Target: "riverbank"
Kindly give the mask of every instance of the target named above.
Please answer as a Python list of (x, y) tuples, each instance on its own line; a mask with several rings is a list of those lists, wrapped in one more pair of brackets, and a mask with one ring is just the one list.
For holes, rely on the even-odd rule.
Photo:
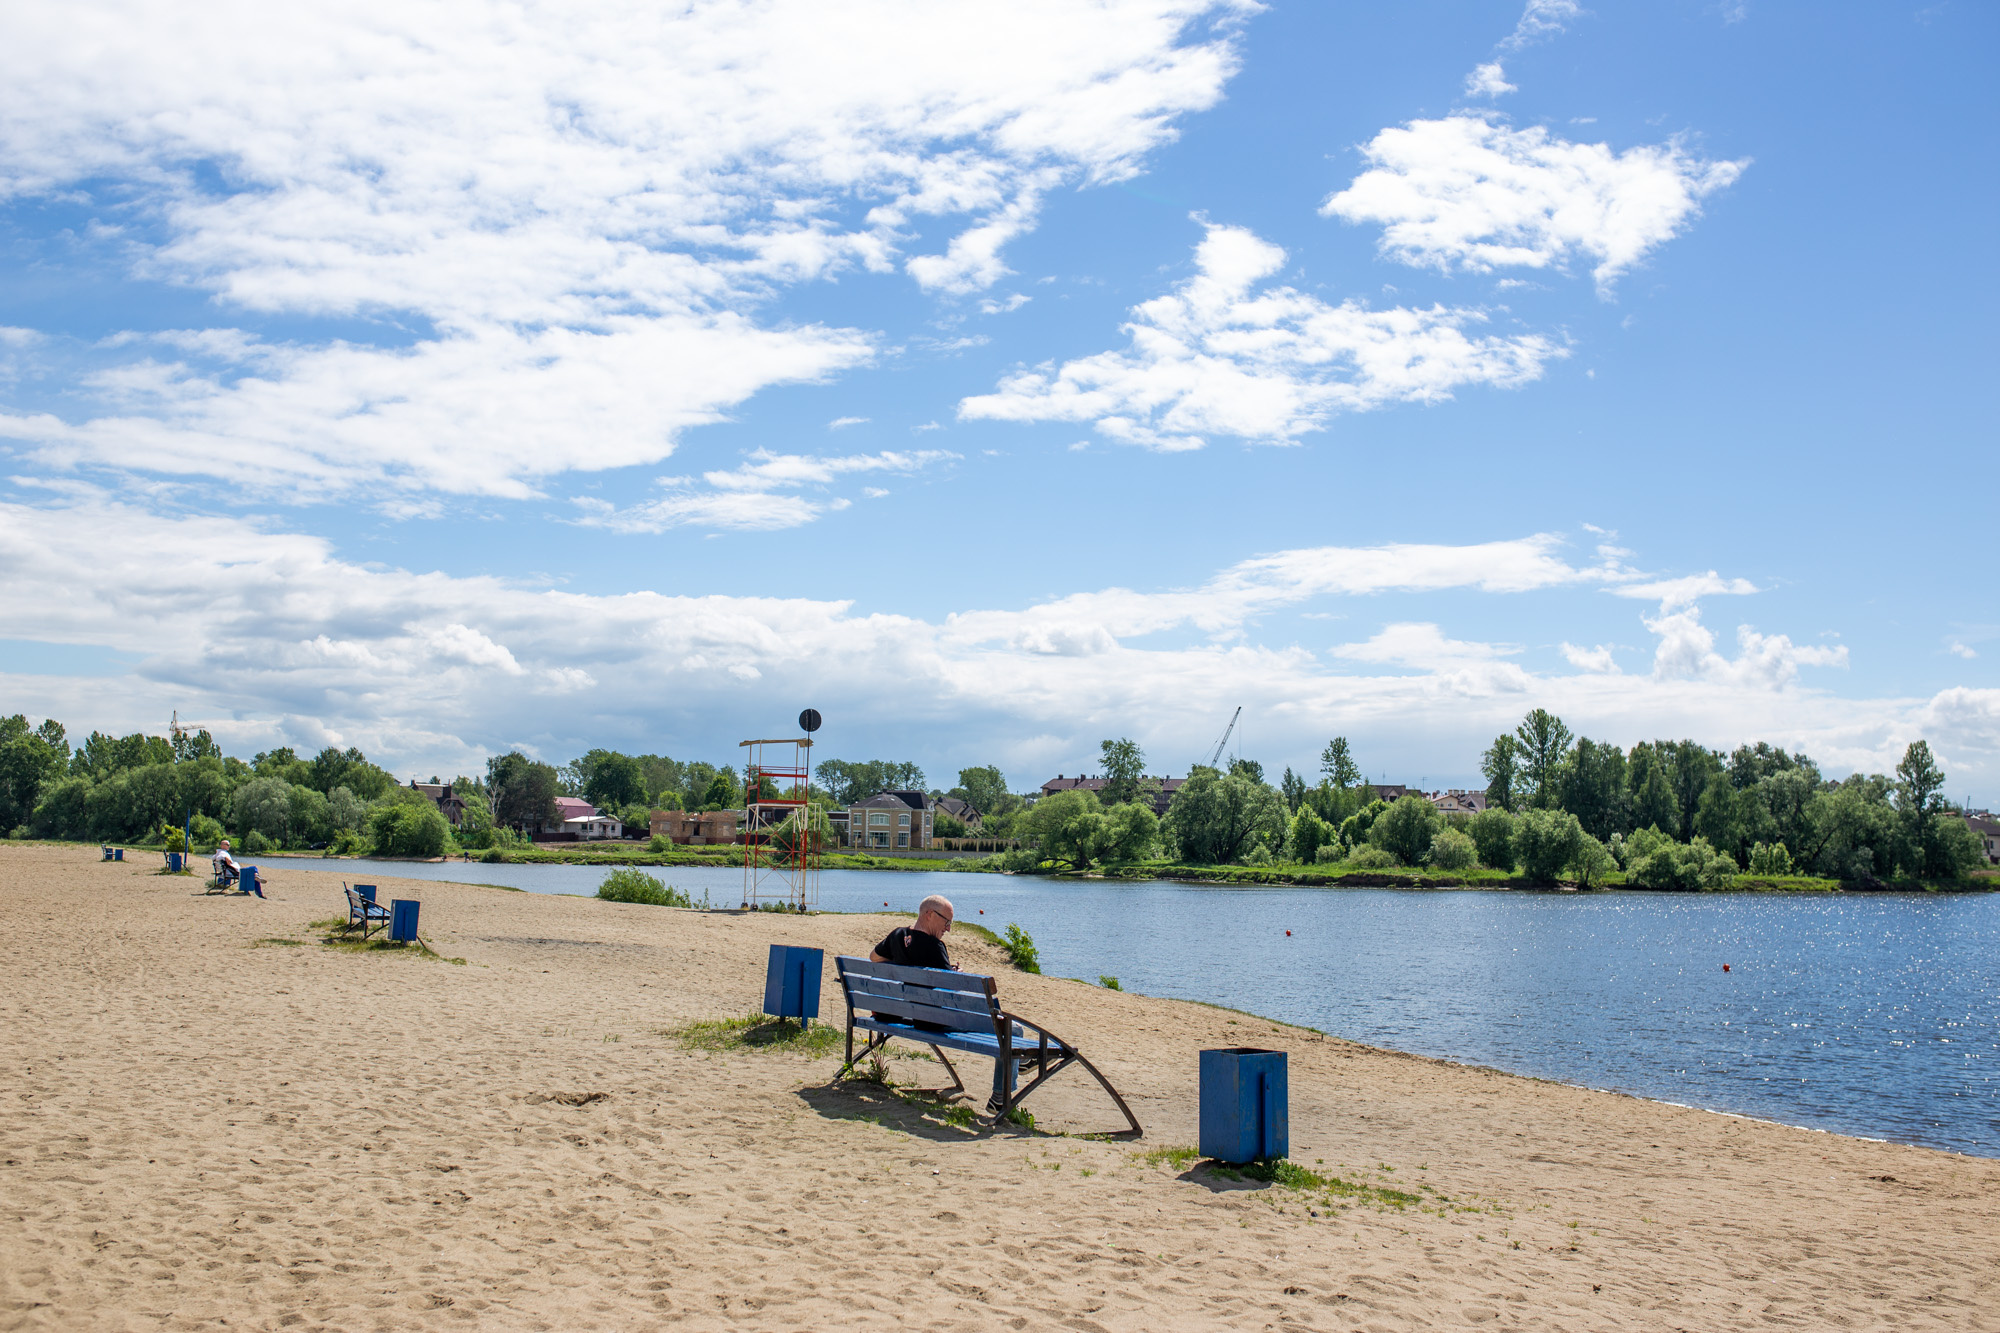
[[(0, 1048), (15, 1079), (0, 1121), (0, 1307), (19, 1328), (242, 1326), (620, 1328), (679, 1321), (699, 1327), (1026, 1327), (1512, 1326), (1997, 1328), (1989, 1256), (2000, 1237), (2000, 1163), (1766, 1124), (1373, 1049), (1238, 1013), (1013, 972), (984, 941), (954, 937), (963, 964), (996, 973), (1008, 1004), (1081, 1044), (1125, 1094), (1148, 1131), (1138, 1144), (964, 1128), (934, 1103), (867, 1082), (834, 1084), (831, 1055), (741, 1045), (723, 1029), (687, 1030), (756, 1007), (770, 943), (859, 951), (898, 918), (710, 914), (384, 878), (381, 896), (421, 900), (423, 935), (439, 956), (321, 944), (340, 897), (323, 876), (278, 873), (266, 900), (196, 896), (193, 883), (61, 848), (0, 847), (0, 906), (15, 964), (0, 982)], [(1215, 1045), (1269, 1046), (1290, 1052), (1292, 1160), (1292, 1185), (1229, 1177), (1194, 1164), (1196, 1052)], [(1040, 1128), (1081, 1134), (1120, 1123), (1092, 1083), (1070, 1072), (1030, 1100)], [(895, 1084), (939, 1085), (932, 1061), (894, 1059)], [(821, 1012), (839, 1012), (830, 976)]]

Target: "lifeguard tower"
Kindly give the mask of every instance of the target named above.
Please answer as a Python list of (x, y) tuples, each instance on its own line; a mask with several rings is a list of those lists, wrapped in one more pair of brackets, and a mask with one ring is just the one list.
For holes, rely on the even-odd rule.
[(797, 738), (744, 740), (739, 746), (746, 749), (743, 908), (754, 909), (775, 903), (800, 912), (817, 910), (819, 873), (829, 826), (824, 815), (809, 804), (812, 734), (822, 722), (816, 710), (806, 709), (798, 719), (804, 735)]

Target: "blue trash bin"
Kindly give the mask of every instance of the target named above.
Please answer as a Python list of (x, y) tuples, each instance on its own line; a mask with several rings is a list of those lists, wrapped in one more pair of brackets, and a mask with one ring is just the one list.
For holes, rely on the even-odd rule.
[(772, 945), (770, 949), (763, 1012), (774, 1017), (798, 1018), (802, 1028), (808, 1027), (810, 1018), (818, 1016), (823, 963), (823, 950), (809, 947)]
[(124, 850), (122, 847), (113, 849), (113, 860), (121, 863), (124, 859)]
[(1199, 1151), (1204, 1157), (1236, 1164), (1288, 1156), (1288, 1080), (1286, 1052), (1253, 1048), (1225, 1048), (1200, 1051)]
[(166, 858), (167, 872), (171, 874), (180, 874), (183, 867), (183, 854), (179, 852), (166, 852)]
[(262, 896), (259, 867), (253, 865), (245, 865), (241, 867), (237, 887), (241, 893)]
[(392, 900), (390, 907), (389, 937), (392, 942), (414, 942), (417, 938), (419, 910), (419, 900)]

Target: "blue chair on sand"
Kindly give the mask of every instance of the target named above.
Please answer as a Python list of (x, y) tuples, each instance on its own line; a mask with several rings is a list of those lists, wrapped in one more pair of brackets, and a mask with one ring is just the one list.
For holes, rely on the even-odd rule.
[(374, 930), (386, 929), (390, 920), (390, 909), (361, 896), (356, 888), (343, 884), (348, 904), (349, 914), (345, 929), (350, 932), (357, 927), (361, 929), (364, 942)]

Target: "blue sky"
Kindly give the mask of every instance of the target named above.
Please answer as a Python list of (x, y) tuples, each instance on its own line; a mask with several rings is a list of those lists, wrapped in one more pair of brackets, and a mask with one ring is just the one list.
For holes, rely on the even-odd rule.
[(1019, 786), (1088, 767), (1103, 736), (1138, 736), (1159, 769), (1181, 773), (1243, 705), (1246, 755), (1305, 768), (1336, 732), (1388, 780), (1470, 785), (1489, 738), (1536, 705), (1621, 745), (1656, 735), (1803, 745), (1836, 772), (1883, 769), (1918, 735), (1942, 751), (1956, 794), (2000, 800), (2000, 616), (1983, 580), (1992, 430), (1979, 393), (1992, 362), (1995, 14), (1981, 5), (1212, 4), (1186, 0), (990, 5), (769, 3), (650, 7), (330, 6), (283, 15), (25, 6), (0, 23), (0, 567), (6, 569), (5, 707), (120, 731), (193, 715), (236, 750), (357, 743), (409, 775), (461, 770), (510, 745), (560, 761), (593, 745), (717, 758), (816, 705), (829, 755), (1002, 765)]

